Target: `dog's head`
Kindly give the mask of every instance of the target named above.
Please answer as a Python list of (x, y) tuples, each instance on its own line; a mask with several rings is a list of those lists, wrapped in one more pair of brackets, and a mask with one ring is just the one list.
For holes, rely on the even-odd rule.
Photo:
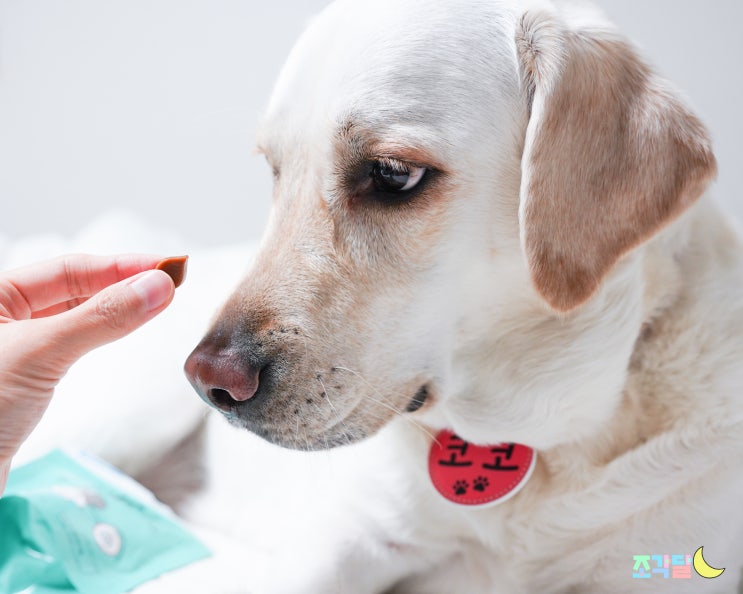
[(448, 425), (472, 441), (515, 440), (543, 446), (571, 437), (580, 422), (604, 416), (614, 403), (589, 398), (594, 390), (620, 387), (639, 324), (637, 266), (625, 266), (635, 249), (697, 199), (715, 170), (704, 127), (637, 57), (629, 45), (606, 28), (583, 24), (581, 18), (528, 9), (519, 2), (380, 0), (371, 9), (360, 1), (340, 0), (316, 19), (295, 47), (274, 91), (259, 144), (276, 176), (270, 223), (252, 270), (223, 307), (212, 327), (185, 364), (189, 378), (201, 395), (239, 425), (284, 446), (313, 449), (348, 443), (372, 434), (398, 415), (417, 415), (433, 425)]

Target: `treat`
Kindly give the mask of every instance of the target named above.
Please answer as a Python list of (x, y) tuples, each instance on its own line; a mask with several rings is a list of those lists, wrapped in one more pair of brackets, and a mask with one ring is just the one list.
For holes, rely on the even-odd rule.
[(166, 272), (172, 279), (176, 288), (182, 284), (186, 275), (188, 256), (180, 256), (178, 257), (172, 257), (161, 260), (157, 265), (156, 269)]

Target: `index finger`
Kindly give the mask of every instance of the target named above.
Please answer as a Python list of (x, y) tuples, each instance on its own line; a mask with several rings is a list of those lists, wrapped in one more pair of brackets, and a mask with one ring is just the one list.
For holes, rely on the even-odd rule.
[(73, 299), (90, 297), (108, 286), (146, 270), (153, 269), (163, 257), (144, 254), (134, 254), (107, 256), (98, 256), (83, 254), (72, 254), (5, 272), (0, 273), (0, 306), (10, 309), (11, 317), (18, 319), (27, 319), (34, 313)]

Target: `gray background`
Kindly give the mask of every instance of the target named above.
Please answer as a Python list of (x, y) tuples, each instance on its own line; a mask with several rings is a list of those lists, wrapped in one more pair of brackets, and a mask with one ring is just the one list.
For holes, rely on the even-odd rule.
[[(270, 173), (262, 158), (252, 153), (256, 127), (281, 63), (311, 14), (326, 4), (326, 0), (278, 0), (271, 2), (217, 0), (0, 0), (0, 234), (12, 238), (39, 232), (71, 234), (99, 214), (120, 206), (175, 230), (196, 243), (211, 245), (259, 237), (270, 203)], [(655, 67), (678, 85), (712, 130), (721, 167), (716, 196), (743, 219), (739, 188), (743, 185), (743, 67), (742, 4), (737, 0), (601, 0), (597, 3), (641, 47)]]

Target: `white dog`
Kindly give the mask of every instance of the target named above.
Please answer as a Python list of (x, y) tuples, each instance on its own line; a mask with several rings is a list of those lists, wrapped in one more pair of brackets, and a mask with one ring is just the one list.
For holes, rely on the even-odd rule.
[[(255, 262), (185, 366), (193, 386), (240, 430), (231, 430), (216, 417), (207, 430), (208, 489), (181, 510), (188, 517), (238, 540), (220, 549), (231, 561), (199, 565), (200, 575), (216, 592), (230, 571), (242, 574), (235, 590), (259, 593), (554, 594), (650, 592), (735, 592), (743, 562), (743, 253), (738, 238), (704, 192), (716, 169), (706, 130), (671, 87), (650, 70), (627, 41), (592, 12), (524, 0), (337, 0), (312, 23), (291, 54), (271, 100), (260, 144), (276, 176), (272, 219)], [(520, 443), (529, 454), (519, 486), (490, 508), (448, 502), (429, 478), (429, 451), (444, 428), (496, 455), (495, 444)], [(714, 580), (698, 577), (685, 556), (703, 545), (711, 563), (728, 569)], [(288, 449), (323, 450), (364, 440), (327, 454), (297, 454), (259, 445), (242, 427)], [(451, 486), (450, 500), (485, 483), (463, 480)], [(494, 482), (506, 456), (493, 461), (484, 477)], [(169, 591), (187, 591), (191, 577)]]

